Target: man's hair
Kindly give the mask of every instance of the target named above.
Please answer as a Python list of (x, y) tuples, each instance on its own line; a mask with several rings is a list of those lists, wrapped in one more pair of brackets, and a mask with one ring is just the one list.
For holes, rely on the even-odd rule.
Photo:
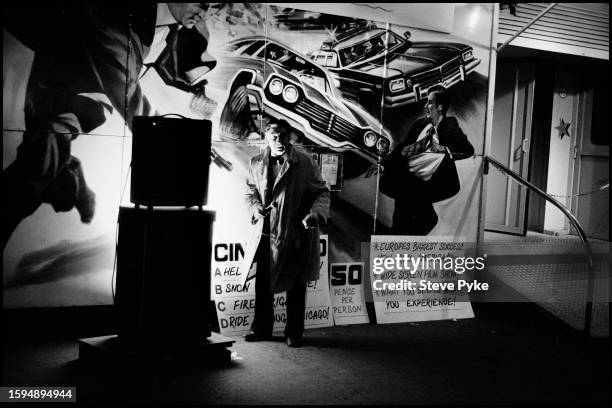
[(436, 93), (435, 99), (436, 97), (436, 105), (443, 105), (442, 113), (445, 114), (448, 110), (451, 101), (447, 91), (442, 85), (436, 85), (428, 89), (428, 94)]
[(284, 119), (270, 118), (270, 119), (266, 125), (264, 130), (266, 131), (268, 130), (270, 126), (274, 125), (278, 128), (281, 128), (285, 130), (285, 134), (289, 135), (291, 133), (292, 129), (289, 123), (285, 120)]

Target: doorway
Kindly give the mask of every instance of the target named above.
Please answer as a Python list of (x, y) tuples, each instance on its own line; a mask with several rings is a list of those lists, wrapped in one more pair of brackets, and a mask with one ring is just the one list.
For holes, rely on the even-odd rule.
[[(584, 79), (584, 85), (579, 95), (578, 103), (579, 123), (580, 128), (573, 148), (574, 171), (573, 177), (571, 209), (585, 231), (587, 237), (601, 239), (609, 241), (609, 129), (608, 125), (609, 107), (609, 75), (602, 69), (593, 69), (593, 75), (589, 78)], [(570, 233), (577, 234), (573, 227)]]
[[(502, 61), (498, 60), (497, 64), (492, 137), (490, 156), (497, 160), (522, 177), (528, 180), (529, 156), (529, 147), (531, 136), (535, 78), (535, 64), (531, 62)], [(527, 189), (511, 180), (499, 171), (491, 170), (487, 177), (487, 187), (485, 229), (493, 231), (521, 235), (526, 235), (526, 209)]]

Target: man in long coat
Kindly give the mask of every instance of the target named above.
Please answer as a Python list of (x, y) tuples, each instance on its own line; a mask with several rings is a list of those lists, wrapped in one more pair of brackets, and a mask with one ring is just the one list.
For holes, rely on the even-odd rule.
[(268, 145), (264, 152), (253, 157), (250, 162), (247, 184), (246, 200), (254, 223), (263, 223), (263, 231), (259, 243), (248, 243), (258, 247), (255, 259), (257, 263), (255, 316), (250, 333), (245, 336), (246, 341), (257, 341), (271, 337), (274, 321), (273, 294), (287, 291), (286, 308), (287, 316), (285, 332), (287, 343), (290, 347), (299, 346), (303, 335), (306, 283), (318, 279), (320, 266), (318, 225), (328, 222), (330, 198), (329, 191), (321, 177), (318, 167), (310, 154), (293, 146), (289, 142), (291, 128), (287, 121), (273, 120), (266, 126), (265, 135)]

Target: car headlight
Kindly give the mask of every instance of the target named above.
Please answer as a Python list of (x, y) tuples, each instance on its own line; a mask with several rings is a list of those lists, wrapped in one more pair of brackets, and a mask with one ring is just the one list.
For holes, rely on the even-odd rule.
[(292, 103), (296, 102), (299, 96), (299, 95), (298, 91), (296, 87), (292, 85), (288, 85), (284, 87), (283, 92), (283, 98), (286, 102), (291, 103)]
[(377, 138), (376, 134), (372, 131), (368, 131), (364, 134), (363, 138), (364, 144), (368, 147), (372, 147), (376, 144), (377, 140)]
[(384, 137), (380, 137), (377, 142), (376, 145), (377, 149), (379, 152), (380, 153), (384, 153), (388, 152), (390, 145), (389, 140)]
[(392, 92), (398, 92), (404, 90), (406, 87), (405, 81), (402, 77), (397, 79), (391, 80), (389, 84), (390, 90)]
[(468, 61), (472, 59), (473, 57), (473, 52), (474, 51), (470, 50), (465, 52), (462, 54), (463, 61)]
[(269, 90), (272, 95), (280, 95), (283, 90), (283, 81), (277, 78), (273, 78), (270, 82), (268, 86)]

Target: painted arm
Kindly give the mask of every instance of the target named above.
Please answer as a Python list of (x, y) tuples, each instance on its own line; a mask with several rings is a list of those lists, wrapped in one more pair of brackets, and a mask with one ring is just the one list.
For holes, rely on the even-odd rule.
[(470, 157), (474, 155), (474, 149), (467, 137), (462, 130), (455, 117), (448, 117), (449, 122), (449, 134), (445, 142), (445, 147), (447, 147), (450, 155), (453, 160), (461, 160)]

